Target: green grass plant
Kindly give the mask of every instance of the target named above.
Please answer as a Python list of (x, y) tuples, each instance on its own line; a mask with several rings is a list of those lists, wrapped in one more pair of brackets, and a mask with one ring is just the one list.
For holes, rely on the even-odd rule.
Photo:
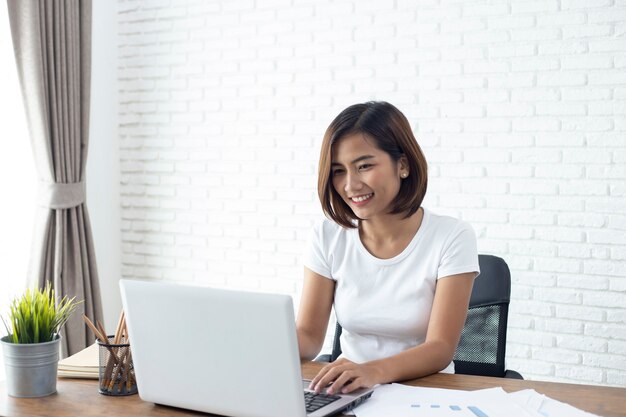
[(55, 292), (48, 281), (44, 289), (27, 289), (23, 295), (14, 299), (10, 306), (9, 319), (11, 330), (3, 319), (9, 337), (8, 341), (14, 343), (21, 344), (42, 343), (52, 341), (61, 328), (82, 301), (75, 301), (75, 297), (68, 299), (66, 295), (57, 305), (55, 301)]

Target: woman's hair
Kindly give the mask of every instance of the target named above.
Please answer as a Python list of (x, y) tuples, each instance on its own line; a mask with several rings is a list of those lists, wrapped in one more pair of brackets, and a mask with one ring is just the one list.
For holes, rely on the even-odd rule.
[(324, 213), (337, 223), (347, 228), (354, 228), (359, 219), (333, 187), (331, 168), (333, 145), (346, 136), (362, 133), (373, 140), (375, 146), (390, 155), (393, 161), (398, 162), (404, 155), (408, 164), (409, 176), (401, 181), (401, 186), (390, 213), (395, 214), (404, 213), (406, 219), (416, 212), (420, 207), (427, 190), (427, 162), (413, 134), (407, 119), (395, 106), (383, 101), (372, 101), (353, 105), (344, 110), (331, 122), (324, 136), (320, 153), (318, 175), (318, 194)]

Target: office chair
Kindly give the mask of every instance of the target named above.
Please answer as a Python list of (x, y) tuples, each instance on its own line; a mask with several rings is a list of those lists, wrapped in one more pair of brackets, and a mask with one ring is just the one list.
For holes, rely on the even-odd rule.
[(518, 379), (524, 379), (518, 372), (505, 369), (505, 356), (508, 315), (508, 309), (510, 300), (511, 280), (510, 271), (505, 261), (501, 258), (489, 255), (479, 255), (480, 277), (474, 281), (467, 318), (462, 332), (460, 341), (454, 356), (455, 373), (462, 374), (504, 377)]
[[(455, 373), (460, 374), (489, 376), (524, 379), (518, 372), (511, 370), (506, 370), (504, 362), (505, 358), (506, 338), (511, 281), (509, 268), (504, 260), (495, 256), (480, 254), (479, 261), (481, 273), (479, 278), (475, 280), (470, 300), (468, 314), (454, 358), (455, 366)], [(341, 354), (340, 337), (342, 330), (341, 326), (337, 323), (335, 330), (332, 353), (318, 356), (315, 361), (331, 362), (337, 359)]]

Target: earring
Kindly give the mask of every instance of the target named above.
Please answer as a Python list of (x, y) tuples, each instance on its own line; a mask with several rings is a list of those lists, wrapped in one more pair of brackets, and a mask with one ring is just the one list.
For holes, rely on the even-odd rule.
[(401, 178), (406, 178), (408, 177), (408, 173), (405, 172), (401, 174)]

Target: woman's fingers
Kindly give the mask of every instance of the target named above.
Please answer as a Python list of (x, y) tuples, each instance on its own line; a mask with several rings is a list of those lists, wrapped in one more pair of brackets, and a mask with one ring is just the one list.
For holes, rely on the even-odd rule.
[(351, 368), (346, 370), (342, 371), (327, 389), (327, 393), (332, 395), (338, 393), (345, 384), (352, 380), (353, 380), (355, 372)]
[(360, 377), (359, 377), (347, 382), (341, 389), (341, 393), (343, 394), (347, 394), (354, 391), (355, 390), (361, 388), (369, 388), (375, 384), (368, 384), (364, 383), (364, 379)]
[(374, 369), (364, 364), (356, 364), (345, 359), (341, 359), (322, 368), (316, 376), (311, 382), (309, 388), (320, 394), (325, 389), (328, 394), (344, 393), (348, 393), (360, 388), (373, 386), (376, 382), (376, 373)]
[(323, 367), (313, 379), (309, 385), (309, 389), (311, 389), (318, 393), (320, 392), (336, 379), (337, 376), (341, 374), (346, 363), (352, 363), (344, 359), (340, 359)]
[(332, 367), (332, 362), (331, 364), (324, 366), (312, 380), (309, 386), (309, 389), (316, 390), (314, 391), (319, 392), (317, 388), (317, 387), (322, 379), (328, 372)]

